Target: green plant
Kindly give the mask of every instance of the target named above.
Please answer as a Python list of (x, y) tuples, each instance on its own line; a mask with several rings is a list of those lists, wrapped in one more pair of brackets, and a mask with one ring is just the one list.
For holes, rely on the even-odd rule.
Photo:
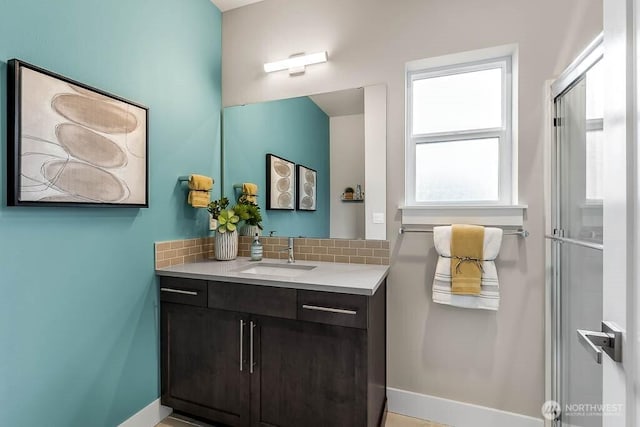
[(228, 198), (224, 197), (220, 198), (222, 199), (212, 201), (208, 206), (208, 210), (211, 214), (213, 218), (217, 219), (220, 215), (221, 211), (227, 208), (229, 204), (229, 202)]
[(263, 228), (261, 223), (262, 218), (259, 206), (253, 202), (248, 200), (244, 194), (240, 196), (237, 204), (229, 209), (229, 199), (223, 196), (221, 199), (212, 201), (208, 206), (208, 210), (212, 216), (217, 222), (217, 231), (223, 233), (227, 231), (235, 231), (241, 221), (251, 226), (257, 226), (261, 231)]
[(262, 218), (259, 206), (252, 203), (249, 202), (245, 203), (238, 203), (234, 208), (235, 213), (239, 216), (240, 220), (251, 226), (257, 226), (261, 231), (263, 228), (261, 224)]
[(230, 209), (222, 209), (217, 217), (218, 225), (217, 231), (220, 233), (231, 232), (235, 231), (238, 223), (240, 220), (239, 216), (235, 214), (234, 210)]
[(251, 226), (257, 226), (261, 231), (263, 228), (261, 223), (262, 219), (260, 208), (257, 203), (252, 201), (247, 198), (247, 194), (244, 193), (239, 197), (237, 205), (233, 208), (242, 221)]

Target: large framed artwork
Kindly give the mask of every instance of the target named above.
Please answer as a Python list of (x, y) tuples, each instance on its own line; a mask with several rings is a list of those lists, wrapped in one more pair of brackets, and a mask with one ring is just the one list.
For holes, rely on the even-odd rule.
[(267, 188), (266, 209), (275, 210), (294, 210), (295, 202), (295, 164), (283, 158), (270, 154), (266, 154), (266, 175)]
[(8, 117), (7, 202), (9, 206), (81, 206), (148, 207), (148, 108), (18, 60), (13, 59), (8, 62)]
[(315, 170), (302, 165), (296, 165), (297, 195), (296, 193), (297, 207), (298, 210), (309, 211), (316, 211), (317, 191), (317, 173)]

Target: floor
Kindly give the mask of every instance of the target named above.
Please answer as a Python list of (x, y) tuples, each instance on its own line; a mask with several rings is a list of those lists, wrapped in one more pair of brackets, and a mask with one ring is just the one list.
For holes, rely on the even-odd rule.
[[(449, 427), (444, 425), (405, 416), (389, 412), (387, 416), (385, 427)], [(170, 415), (155, 427), (213, 427), (208, 424), (191, 420), (185, 417)]]

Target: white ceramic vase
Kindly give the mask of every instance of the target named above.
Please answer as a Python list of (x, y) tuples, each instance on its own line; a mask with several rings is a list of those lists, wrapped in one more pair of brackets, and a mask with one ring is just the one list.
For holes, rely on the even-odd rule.
[(241, 235), (244, 236), (249, 236), (254, 237), (257, 232), (259, 236), (261, 235), (261, 231), (257, 225), (253, 226), (255, 225), (244, 224), (241, 228)]
[(221, 261), (232, 260), (237, 258), (238, 250), (238, 233), (236, 229), (232, 232), (228, 231), (224, 233), (216, 232), (215, 241), (215, 258)]

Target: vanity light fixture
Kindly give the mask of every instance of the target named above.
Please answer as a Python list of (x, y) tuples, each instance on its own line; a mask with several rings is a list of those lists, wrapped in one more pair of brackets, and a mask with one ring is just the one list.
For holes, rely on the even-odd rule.
[(277, 71), (286, 70), (288, 69), (290, 75), (301, 74), (305, 72), (305, 66), (310, 65), (327, 62), (328, 58), (327, 51), (310, 54), (296, 54), (287, 59), (264, 64), (264, 71), (268, 73)]

